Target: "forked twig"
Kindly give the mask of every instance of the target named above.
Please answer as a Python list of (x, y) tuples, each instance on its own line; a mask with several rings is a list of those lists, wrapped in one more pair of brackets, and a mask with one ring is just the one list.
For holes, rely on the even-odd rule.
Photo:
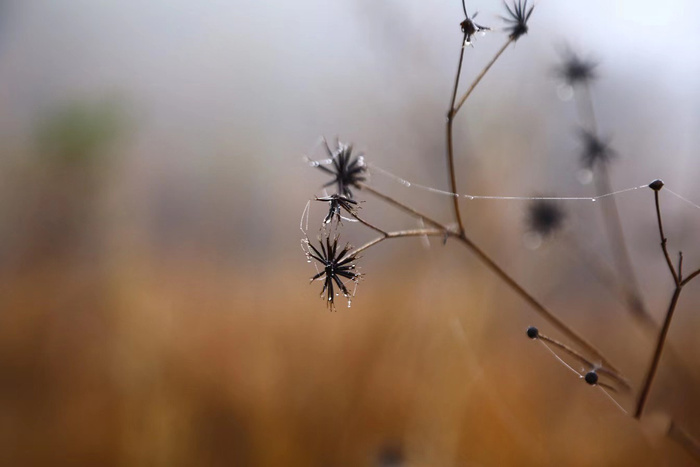
[(682, 277), (682, 260), (679, 260), (678, 270), (675, 269), (668, 252), (667, 243), (667, 239), (664, 233), (659, 198), (659, 192), (663, 186), (662, 180), (655, 180), (649, 186), (654, 191), (654, 195), (658, 226), (662, 250), (669, 269), (674, 279), (675, 288), (668, 307), (662, 328), (658, 336), (653, 356), (649, 367), (646, 373), (637, 403), (634, 417), (639, 419), (643, 413), (647, 400), (660, 360), (674, 313), (683, 288), (686, 284), (700, 273), (699, 269), (684, 280)]

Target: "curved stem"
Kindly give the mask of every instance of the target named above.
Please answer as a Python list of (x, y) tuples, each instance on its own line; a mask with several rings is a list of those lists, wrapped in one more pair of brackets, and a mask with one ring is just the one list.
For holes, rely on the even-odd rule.
[[(681, 285), (681, 283), (670, 258), (667, 247), (667, 238), (665, 237), (661, 215), (659, 197), (659, 190), (654, 190), (656, 212), (657, 214), (657, 220), (661, 242), (661, 246), (669, 269), (673, 277), (675, 283), (677, 287)], [(686, 280), (686, 282), (694, 277), (692, 273)]]
[(452, 232), (445, 225), (432, 219), (426, 215), (402, 203), (395, 199), (376, 190), (370, 186), (360, 182), (358, 185), (361, 190), (364, 190), (388, 203), (413, 216), (419, 218), (445, 232)]
[(683, 287), (679, 285), (675, 290), (670, 303), (662, 329), (658, 337), (657, 343), (652, 361), (645, 377), (643, 386), (639, 396), (634, 417), (639, 420), (643, 412), (655, 374), (657, 370), (660, 359), (666, 338), (675, 309)]
[(688, 283), (693, 279), (699, 275), (700, 275), (700, 269), (698, 269), (685, 278), (681, 283), (682, 286), (686, 285)]
[[(368, 191), (383, 200), (416, 217), (420, 218), (438, 228), (441, 235), (453, 237), (468, 248), (490, 269), (538, 313), (583, 350), (587, 352), (609, 369), (619, 373), (616, 367), (607, 359), (591, 344), (558, 318), (528, 292), (514, 279), (462, 232), (456, 233), (440, 223), (431, 219), (412, 208), (362, 183), (360, 188)], [(390, 237), (380, 237), (361, 247), (360, 251), (368, 248)]]
[(464, 232), (464, 228), (459, 207), (459, 198), (456, 183), (456, 179), (454, 163), (454, 155), (452, 131), (454, 117), (456, 113), (454, 106), (456, 99), (463, 62), (465, 47), (465, 43), (467, 39), (467, 32), (465, 32), (461, 43), (459, 60), (449, 109), (447, 117), (446, 130), (447, 148), (448, 170), (450, 185), (450, 191), (454, 194), (452, 195), (454, 215), (458, 225), (459, 233)]
[(464, 95), (461, 97), (459, 102), (452, 113), (452, 116), (456, 115), (464, 103), (471, 94), (475, 88), (483, 78), (493, 65), (512, 42), (514, 42), (514, 38), (509, 38), (499, 50), (489, 63), (488, 63), (472, 83)]
[[(644, 302), (637, 278), (631, 260), (625, 239), (617, 203), (614, 197), (609, 197), (602, 202), (603, 218), (618, 274), (626, 282), (625, 293), (625, 298), (628, 309), (635, 317), (640, 319), (646, 325), (651, 326), (655, 324)], [(597, 138), (599, 131), (590, 84), (586, 82), (582, 87), (584, 97), (576, 99), (579, 118), (583, 126)], [(596, 195), (600, 196), (613, 191), (607, 165), (598, 163), (596, 181)]]
[(426, 236), (444, 236), (450, 234), (443, 230), (433, 229), (413, 229), (411, 230), (406, 230), (390, 232), (387, 232), (383, 235), (368, 242), (354, 250), (351, 254), (356, 255), (369, 248), (387, 239), (394, 238)]
[(562, 321), (558, 318), (528, 292), (499, 266), (482, 250), (468, 238), (463, 233), (455, 237), (466, 246), (490, 269), (538, 313), (555, 327), (568, 338), (577, 345), (600, 361), (600, 363), (612, 370), (619, 373), (615, 366), (607, 359), (590, 343)]

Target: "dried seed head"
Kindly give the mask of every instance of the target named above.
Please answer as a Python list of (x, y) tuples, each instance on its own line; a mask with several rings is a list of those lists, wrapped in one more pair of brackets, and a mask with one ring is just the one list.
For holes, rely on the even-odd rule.
[(569, 49), (565, 54), (563, 62), (560, 66), (556, 68), (556, 74), (567, 84), (573, 87), (579, 84), (587, 84), (594, 80), (597, 76), (595, 70), (597, 63), (591, 60), (584, 60)]
[(537, 328), (533, 326), (529, 326), (531, 327), (528, 327), (526, 332), (528, 337), (531, 339), (535, 339), (539, 337), (539, 333)]
[(346, 198), (341, 195), (335, 194), (327, 197), (316, 197), (316, 201), (329, 202), (329, 211), (322, 223), (327, 224), (332, 222), (334, 218), (339, 222), (341, 218), (341, 208), (350, 214), (355, 216), (358, 203), (351, 199)]
[(528, 11), (527, 8), (527, 1), (518, 0), (516, 4), (514, 0), (512, 10), (506, 1), (504, 3), (508, 13), (508, 17), (502, 17), (508, 24), (505, 31), (509, 32), (509, 36), (511, 40), (515, 41), (528, 32), (528, 27), (527, 23), (533, 11), (534, 7), (532, 5)]
[(367, 168), (362, 155), (355, 157), (352, 154), (353, 146), (337, 142), (337, 148), (332, 152), (327, 142), (324, 141), (331, 163), (327, 166), (319, 163), (316, 167), (334, 177), (335, 178), (323, 186), (326, 187), (333, 185), (337, 185), (337, 194), (349, 199), (353, 198), (351, 187), (360, 188), (360, 183), (366, 180), (365, 175)]
[(528, 206), (527, 222), (529, 230), (539, 234), (544, 237), (549, 237), (562, 227), (565, 217), (565, 212), (555, 200), (545, 199), (535, 199)]
[(471, 45), (471, 40), (473, 36), (477, 33), (481, 32), (490, 31), (491, 28), (480, 25), (474, 22), (473, 19), (477, 16), (478, 12), (470, 18), (468, 17), (460, 24), (462, 32), (465, 34), (465, 41), (464, 45)]
[(584, 378), (586, 382), (590, 385), (596, 385), (598, 381), (598, 376), (596, 372), (594, 371), (589, 371), (585, 376)]
[(657, 179), (653, 181), (648, 185), (652, 190), (657, 191), (662, 190), (660, 189), (664, 186), (664, 182), (662, 180), (658, 179)]
[(327, 305), (331, 310), (335, 309), (336, 286), (343, 294), (346, 298), (350, 298), (351, 294), (342, 279), (348, 279), (356, 283), (362, 275), (356, 272), (356, 266), (354, 263), (357, 258), (354, 254), (349, 253), (352, 247), (348, 243), (343, 249), (338, 252), (338, 235), (331, 240), (328, 236), (324, 240), (319, 240), (319, 249), (309, 242), (308, 243), (309, 250), (306, 255), (320, 263), (323, 269), (311, 278), (311, 282), (322, 279), (324, 282), (321, 292), (321, 296), (326, 301)]
[(587, 130), (581, 130), (579, 134), (582, 143), (583, 149), (581, 153), (581, 160), (584, 167), (591, 170), (596, 164), (606, 164), (615, 157), (615, 153), (611, 148), (609, 144), (609, 140), (602, 140), (595, 134)]
[(404, 465), (405, 459), (403, 451), (400, 445), (393, 444), (389, 444), (381, 448), (377, 459), (378, 467), (401, 467)]

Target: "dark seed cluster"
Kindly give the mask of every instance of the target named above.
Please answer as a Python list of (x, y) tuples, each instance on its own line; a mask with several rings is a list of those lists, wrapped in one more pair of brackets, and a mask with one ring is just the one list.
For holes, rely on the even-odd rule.
[(546, 237), (550, 236), (562, 227), (565, 217), (565, 212), (555, 200), (545, 199), (536, 199), (531, 202), (528, 207), (527, 220), (528, 227), (531, 232), (534, 232)]
[(595, 70), (597, 63), (593, 61), (584, 59), (580, 57), (570, 50), (567, 51), (562, 64), (556, 70), (557, 76), (563, 80), (567, 85), (574, 86), (581, 84), (587, 84), (594, 80), (597, 76)]
[(341, 195), (348, 199), (352, 199), (353, 195), (351, 187), (360, 188), (359, 184), (365, 181), (366, 166), (362, 156), (353, 157), (352, 151), (353, 149), (352, 145), (346, 145), (339, 142), (335, 151), (331, 151), (326, 143), (326, 148), (332, 161), (329, 167), (320, 164), (316, 166), (321, 170), (333, 176), (333, 179), (323, 186), (326, 187), (333, 185), (337, 185), (337, 190), (336, 194)]
[(604, 141), (595, 134), (587, 130), (581, 130), (579, 136), (582, 144), (581, 161), (585, 168), (591, 169), (598, 164), (605, 164), (609, 162), (615, 157), (615, 153), (611, 148), (607, 140)]
[(350, 293), (342, 279), (348, 279), (354, 282), (358, 281), (361, 275), (356, 272), (356, 266), (354, 263), (357, 257), (353, 254), (348, 254), (352, 247), (348, 244), (342, 249), (338, 251), (338, 238), (337, 236), (332, 240), (328, 237), (325, 238), (325, 242), (321, 240), (318, 248), (309, 242), (308, 245), (310, 249), (307, 255), (321, 264), (322, 270), (311, 278), (311, 282), (321, 279), (324, 282), (321, 293), (321, 297), (325, 299), (329, 308), (334, 309), (335, 302), (334, 301), (337, 294), (336, 287), (346, 297), (350, 297)]
[(504, 3), (508, 13), (508, 17), (503, 17), (503, 19), (508, 25), (506, 29), (511, 40), (515, 41), (528, 32), (528, 27), (527, 23), (534, 9), (534, 5), (527, 9), (527, 1), (518, 0), (517, 2), (513, 2), (512, 9), (505, 1)]
[(316, 197), (316, 201), (327, 202), (329, 205), (329, 211), (322, 223), (327, 224), (331, 223), (335, 218), (337, 222), (340, 222), (341, 216), (341, 210), (344, 210), (352, 215), (356, 214), (356, 210), (358, 202), (338, 194), (334, 194), (326, 197)]

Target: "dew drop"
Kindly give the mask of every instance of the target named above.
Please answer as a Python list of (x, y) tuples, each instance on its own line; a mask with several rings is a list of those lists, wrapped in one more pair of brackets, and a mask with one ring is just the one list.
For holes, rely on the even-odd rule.
[(567, 84), (560, 84), (557, 88), (557, 95), (561, 101), (570, 101), (574, 96), (574, 91), (573, 87)]
[(542, 246), (543, 240), (542, 236), (538, 233), (534, 232), (529, 232), (524, 235), (522, 240), (526, 248), (532, 250), (536, 250)]
[(587, 185), (591, 183), (593, 180), (593, 173), (591, 170), (587, 169), (582, 169), (578, 171), (577, 172), (575, 176), (579, 183), (583, 185)]
[(352, 302), (351, 300), (348, 300), (347, 307), (350, 308), (351, 308)]

